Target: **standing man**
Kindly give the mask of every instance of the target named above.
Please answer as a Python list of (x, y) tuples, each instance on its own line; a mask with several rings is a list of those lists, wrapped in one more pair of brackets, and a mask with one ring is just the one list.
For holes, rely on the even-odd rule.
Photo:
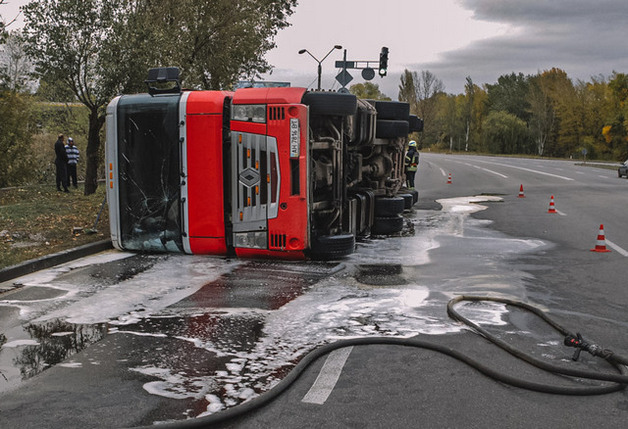
[(55, 160), (56, 172), (56, 182), (57, 190), (61, 192), (63, 186), (63, 192), (69, 192), (68, 187), (68, 181), (67, 170), (68, 158), (65, 147), (64, 142), (64, 134), (59, 134), (58, 138), (54, 145), (55, 152), (56, 156)]
[(418, 169), (419, 159), (419, 153), (417, 149), (416, 141), (413, 140), (409, 142), (409, 149), (405, 157), (405, 170), (407, 185), (409, 189), (414, 189), (415, 184), (414, 182), (416, 173)]
[(67, 155), (68, 159), (67, 170), (68, 177), (67, 181), (68, 187), (70, 184), (70, 178), (74, 188), (77, 188), (77, 165), (79, 158), (79, 149), (75, 145), (73, 140), (70, 136), (68, 139), (68, 144), (65, 148)]

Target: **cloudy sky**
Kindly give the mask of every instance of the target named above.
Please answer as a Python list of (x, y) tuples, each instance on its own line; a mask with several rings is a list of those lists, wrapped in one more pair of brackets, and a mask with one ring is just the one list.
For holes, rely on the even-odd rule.
[[(400, 74), (406, 69), (413, 71), (429, 70), (444, 82), (447, 93), (461, 93), (468, 75), (477, 84), (494, 83), (500, 75), (515, 72), (532, 74), (555, 67), (564, 69), (572, 79), (590, 80), (591, 76), (610, 75), (613, 71), (628, 72), (628, 0), (300, 0), (295, 12), (290, 18), (292, 26), (281, 31), (276, 38), (277, 48), (267, 54), (267, 59), (276, 67), (267, 80), (291, 81), (294, 86), (316, 86), (317, 62), (307, 54), (299, 55), (298, 50), (306, 49), (320, 60), (337, 44), (347, 50), (347, 59), (356, 61), (377, 60), (382, 46), (389, 47), (389, 75), (383, 78), (376, 76), (373, 81), (379, 85), (381, 90), (393, 99), (397, 97)], [(322, 87), (327, 89), (340, 87), (334, 78), (339, 72), (334, 66), (335, 61), (342, 59), (343, 50), (334, 50), (323, 63)], [(5, 0), (8, 5), (0, 6), (0, 14), (7, 20), (25, 0)], [(354, 79), (349, 85), (361, 82), (360, 70), (352, 70)]]

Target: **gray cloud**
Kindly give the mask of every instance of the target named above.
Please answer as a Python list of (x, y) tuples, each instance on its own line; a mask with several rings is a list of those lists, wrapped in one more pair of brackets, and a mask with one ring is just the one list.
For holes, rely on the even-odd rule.
[(628, 72), (628, 3), (624, 0), (599, 0), (595, 1), (573, 0), (461, 0), (460, 4), (473, 12), (475, 19), (510, 25), (513, 30), (506, 35), (477, 41), (463, 48), (445, 53), (435, 62), (411, 65), (412, 69), (429, 69), (444, 82), (448, 92), (456, 93), (462, 92), (465, 76), (470, 76), (476, 84), (494, 83), (499, 76), (513, 72), (531, 74), (556, 67), (565, 70), (572, 79), (589, 80), (591, 76), (610, 75), (613, 71)]

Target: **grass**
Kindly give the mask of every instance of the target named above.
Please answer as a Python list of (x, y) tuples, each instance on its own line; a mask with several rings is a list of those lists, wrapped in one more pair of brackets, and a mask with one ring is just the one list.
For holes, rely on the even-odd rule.
[(97, 232), (92, 232), (105, 195), (104, 185), (99, 186), (96, 193), (86, 197), (81, 186), (77, 189), (72, 188), (70, 193), (57, 192), (53, 184), (0, 189), (0, 269), (49, 254), (109, 238), (108, 209), (105, 205), (97, 225)]

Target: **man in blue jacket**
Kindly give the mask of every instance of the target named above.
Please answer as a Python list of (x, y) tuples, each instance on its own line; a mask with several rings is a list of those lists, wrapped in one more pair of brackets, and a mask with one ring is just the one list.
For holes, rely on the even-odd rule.
[(73, 140), (70, 136), (68, 139), (68, 143), (65, 147), (68, 159), (67, 169), (68, 173), (67, 183), (69, 187), (71, 181), (74, 188), (77, 188), (77, 165), (79, 158), (79, 149), (75, 145)]

